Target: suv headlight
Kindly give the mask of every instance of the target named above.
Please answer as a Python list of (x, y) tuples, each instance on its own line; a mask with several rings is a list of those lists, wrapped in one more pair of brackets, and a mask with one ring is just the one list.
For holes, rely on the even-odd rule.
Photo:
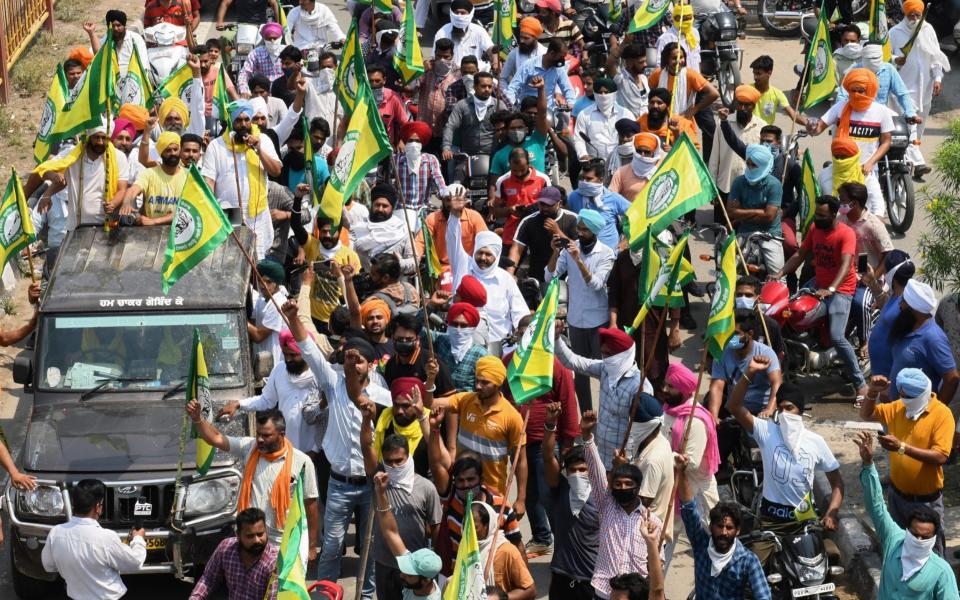
[(39, 484), (32, 490), (19, 490), (17, 507), (19, 512), (42, 517), (56, 517), (65, 515), (62, 491), (56, 486), (45, 484)]
[(227, 476), (198, 481), (190, 484), (187, 489), (184, 507), (185, 515), (190, 516), (206, 515), (223, 511), (234, 505), (238, 496), (240, 480), (235, 474)]

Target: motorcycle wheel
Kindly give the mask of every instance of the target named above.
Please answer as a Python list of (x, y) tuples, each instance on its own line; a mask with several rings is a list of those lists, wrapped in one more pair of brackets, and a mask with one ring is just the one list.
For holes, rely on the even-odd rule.
[(898, 234), (905, 234), (911, 226), (914, 216), (914, 185), (909, 173), (894, 173), (890, 175), (893, 191), (892, 198), (885, 184), (885, 181), (881, 180), (881, 185), (884, 192), (885, 201), (891, 229)]
[(741, 83), (741, 75), (736, 61), (726, 61), (721, 64), (717, 77), (718, 90), (723, 105), (731, 111), (736, 110), (735, 90)]
[(759, 21), (765, 30), (772, 35), (778, 37), (795, 37), (800, 33), (801, 25), (799, 19), (795, 23), (791, 21), (782, 23), (772, 18), (768, 19), (764, 13), (775, 13), (777, 9), (778, 0), (759, 0), (757, 8)]

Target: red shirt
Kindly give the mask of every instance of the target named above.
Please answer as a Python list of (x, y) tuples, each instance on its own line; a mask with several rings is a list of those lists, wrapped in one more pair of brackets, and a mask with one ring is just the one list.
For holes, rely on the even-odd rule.
[(143, 23), (145, 28), (153, 26), (162, 22), (166, 22), (179, 27), (186, 27), (186, 24), (191, 14), (191, 8), (185, 0), (171, 0), (169, 6), (165, 6), (160, 0), (148, 0), (145, 5)]
[[(549, 178), (530, 166), (530, 171), (527, 177), (522, 179), (515, 176), (509, 171), (499, 178), (496, 183), (496, 196), (495, 205), (501, 207), (524, 207), (535, 204), (542, 189), (551, 185)], [(504, 245), (512, 244), (514, 235), (523, 216), (511, 215), (507, 217), (503, 230), (502, 235)]]
[[(572, 441), (580, 435), (579, 420), (579, 407), (575, 392), (574, 380), (572, 372), (561, 364), (558, 359), (554, 358), (553, 377), (553, 389), (543, 395), (531, 400), (517, 408), (521, 415), (525, 417), (527, 411), (532, 411), (526, 429), (527, 442), (538, 442), (543, 440), (545, 432), (546, 405), (558, 401), (561, 405), (561, 412), (557, 425), (558, 429), (557, 436), (561, 444), (566, 440)], [(502, 390), (503, 395), (513, 404), (513, 398), (509, 385), (503, 385)], [(511, 351), (502, 358), (504, 365), (508, 367), (515, 352)]]
[(826, 231), (820, 230), (814, 224), (803, 240), (802, 247), (812, 252), (814, 259), (816, 286), (821, 289), (826, 289), (830, 287), (835, 279), (839, 270), (842, 256), (846, 254), (852, 257), (848, 272), (837, 288), (835, 292), (853, 296), (857, 285), (856, 266), (857, 239), (854, 230), (843, 223), (835, 222), (833, 229)]
[(411, 121), (409, 114), (401, 96), (392, 90), (387, 88), (383, 88), (383, 102), (378, 105), (378, 109), (384, 124), (387, 133), (393, 146), (397, 145), (399, 141), (399, 134), (400, 130), (407, 122)]

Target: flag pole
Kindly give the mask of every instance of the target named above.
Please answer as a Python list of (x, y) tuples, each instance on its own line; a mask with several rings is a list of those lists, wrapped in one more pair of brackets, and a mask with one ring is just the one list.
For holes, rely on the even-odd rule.
[[(799, 110), (806, 86), (805, 83), (809, 70), (809, 52), (806, 57), (803, 69), (801, 75), (800, 83), (794, 107), (795, 118), (791, 118), (791, 128), (787, 140), (792, 142), (796, 129), (797, 121), (795, 116), (799, 116)], [(784, 167), (781, 176), (781, 185), (784, 184), (788, 170), (788, 162), (789, 158), (785, 153), (784, 158)]]
[[(505, 513), (507, 501), (514, 479), (520, 451), (524, 448), (524, 445), (518, 444), (513, 454), (511, 467), (508, 476), (504, 492), (502, 495), (503, 501), (498, 511), (497, 522), (489, 525), (494, 531), (490, 546), (491, 550), (484, 568), (483, 573), (484, 583), (488, 579), (494, 560), (497, 543), (497, 537), (500, 532), (500, 526), (499, 524)], [(523, 420), (523, 431), (526, 431), (532, 410), (528, 409)]]
[[(663, 329), (666, 320), (666, 316), (669, 306), (664, 306), (661, 312), (656, 329), (654, 347), (645, 359), (641, 356), (642, 361), (641, 380), (640, 386), (632, 402), (630, 418), (628, 422), (627, 427), (620, 449), (625, 450), (632, 428), (635, 416), (638, 409), (640, 394), (642, 393), (643, 383), (652, 364), (652, 360), (656, 353), (656, 346)], [(645, 334), (645, 325), (646, 317), (641, 323), (641, 331)], [(642, 337), (641, 342), (642, 351), (644, 339)]]
[(33, 254), (30, 247), (29, 243), (26, 245), (26, 249), (28, 261), (28, 265), (30, 270), (31, 278), (32, 283), (37, 283), (37, 279), (34, 265)]
[(362, 600), (363, 583), (366, 573), (373, 533), (373, 523), (375, 518), (376, 504), (376, 499), (374, 498), (370, 505), (364, 530), (363, 544), (363, 548), (361, 552), (360, 563), (356, 581), (356, 587), (355, 600)]
[[(260, 288), (266, 291), (266, 285), (262, 277), (257, 270), (256, 264), (241, 242), (236, 234), (235, 228), (231, 227), (230, 236), (236, 243), (241, 252), (250, 266)], [(271, 302), (288, 328), (290, 327), (289, 320), (273, 296), (273, 294), (269, 294), (269, 298)], [(257, 238), (254, 235), (254, 240)]]

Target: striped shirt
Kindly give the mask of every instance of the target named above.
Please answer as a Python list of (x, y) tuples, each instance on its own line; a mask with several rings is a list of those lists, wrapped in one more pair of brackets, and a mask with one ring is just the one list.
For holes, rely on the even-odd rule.
[(488, 353), (485, 347), (475, 343), (469, 348), (461, 360), (456, 360), (453, 355), (449, 339), (446, 333), (436, 333), (434, 339), (434, 347), (438, 358), (443, 365), (453, 365), (450, 369), (450, 375), (455, 388), (459, 392), (469, 392), (475, 390), (476, 374), (476, 362)]
[(404, 207), (415, 210), (425, 207), (429, 208), (431, 191), (440, 196), (446, 195), (446, 187), (438, 159), (433, 154), (422, 153), (420, 163), (414, 172), (407, 167), (407, 156), (401, 152), (397, 158), (398, 179), (400, 183), (401, 201)]
[[(439, 547), (438, 552), (444, 560), (443, 574), (452, 573), (453, 564), (461, 538), (465, 506), (465, 502), (456, 495), (452, 483), (448, 495), (441, 498), (444, 508), (444, 519), (440, 526), (448, 531), (447, 539), (441, 538), (438, 542)], [(518, 519), (510, 504), (507, 502), (500, 525), (501, 532), (507, 541), (516, 545), (523, 543)], [(499, 512), (500, 507), (505, 504), (504, 496), (498, 494), (491, 488), (484, 485), (475, 500), (485, 502)], [(448, 543), (449, 547), (445, 548)]]
[(476, 392), (463, 392), (449, 396), (449, 410), (459, 415), (458, 448), (469, 450), (479, 454), (483, 468), (483, 479), (486, 485), (501, 493), (505, 493), (508, 461), (511, 449), (526, 444), (522, 418), (517, 410), (501, 394), (490, 409), (483, 406)]
[[(561, 15), (559, 18), (559, 22), (556, 32), (550, 32), (545, 27), (543, 31), (538, 37), (538, 42), (544, 46), (548, 46), (551, 40), (556, 39), (564, 42), (568, 47), (575, 43), (583, 41), (583, 36), (579, 28), (574, 21)], [(574, 51), (569, 50), (572, 54)]]

